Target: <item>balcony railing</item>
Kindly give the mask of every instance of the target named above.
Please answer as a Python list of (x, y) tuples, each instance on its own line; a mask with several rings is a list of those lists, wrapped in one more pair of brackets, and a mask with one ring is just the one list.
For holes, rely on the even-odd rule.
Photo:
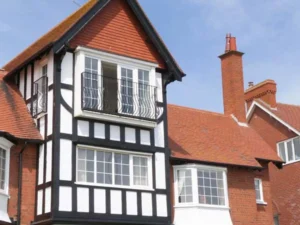
[(47, 92), (48, 80), (46, 76), (43, 76), (34, 82), (33, 87), (32, 107), (32, 112), (31, 112), (33, 117), (36, 117), (41, 114), (47, 112)]
[(109, 114), (120, 115), (124, 115), (130, 117), (134, 117), (149, 120), (157, 120), (156, 94), (156, 87), (150, 85), (145, 83), (141, 83), (133, 82), (132, 79), (128, 79), (124, 78), (118, 79), (91, 73), (85, 72), (82, 75), (82, 108), (83, 110), (100, 112)]

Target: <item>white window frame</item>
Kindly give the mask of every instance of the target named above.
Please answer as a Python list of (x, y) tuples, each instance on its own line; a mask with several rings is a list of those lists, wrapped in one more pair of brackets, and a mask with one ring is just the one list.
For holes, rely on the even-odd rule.
[(6, 139), (2, 137), (0, 137), (0, 148), (6, 151), (6, 157), (5, 174), (5, 178), (4, 189), (0, 189), (0, 194), (9, 196), (9, 179), (10, 161), (10, 150), (11, 148), (14, 144), (9, 141)]
[[(125, 189), (143, 190), (147, 190), (154, 191), (153, 186), (153, 169), (152, 162), (153, 154), (135, 152), (131, 151), (125, 151), (113, 149), (98, 147), (83, 145), (77, 145), (76, 150), (76, 184), (84, 185), (89, 186), (110, 187)], [(111, 153), (128, 154), (129, 156), (129, 172), (130, 184), (129, 186), (125, 185), (105, 184), (98, 183), (94, 179), (94, 183), (88, 182), (84, 182), (78, 181), (78, 149), (85, 149), (95, 151), (109, 152)], [(134, 156), (146, 158), (148, 161), (148, 184), (147, 186), (141, 185), (134, 185), (133, 182), (133, 158)], [(114, 180), (115, 173), (114, 172), (114, 156), (112, 159), (112, 179)], [(95, 168), (94, 173), (96, 173), (96, 162), (95, 164)], [(95, 156), (96, 158), (96, 154), (94, 154)]]
[(254, 181), (255, 195), (256, 197), (256, 192), (255, 183), (257, 181), (259, 182), (259, 186), (260, 196), (262, 198), (258, 199), (256, 198), (256, 203), (258, 204), (262, 204), (266, 205), (267, 204), (264, 200), (263, 187), (262, 182), (263, 184), (262, 179), (259, 178), (255, 178)]
[[(121, 79), (121, 68), (124, 68), (133, 70), (133, 82), (138, 82), (138, 69), (142, 70), (149, 71), (149, 85), (155, 87), (156, 87), (156, 69), (158, 66), (158, 64), (140, 60), (122, 56), (79, 46), (76, 50), (75, 65), (75, 89), (79, 91), (75, 91), (75, 113), (74, 111), (75, 117), (82, 117), (103, 120), (114, 122), (118, 122), (133, 125), (137, 125), (149, 128), (153, 128), (157, 125), (156, 122), (135, 118), (126, 117), (126, 114), (122, 115), (116, 115), (93, 112), (86, 110), (82, 110), (81, 105), (81, 90), (82, 86), (81, 73), (84, 72), (85, 64), (84, 66), (85, 57), (93, 58), (98, 60), (99, 66), (99, 70), (102, 71), (102, 61), (105, 62), (112, 63), (117, 65), (117, 79)], [(121, 112), (120, 108), (118, 112)], [(135, 115), (134, 113), (129, 115)]]
[[(186, 165), (173, 166), (174, 174), (174, 184), (175, 204), (175, 208), (186, 207), (198, 207), (217, 208), (222, 208), (229, 209), (228, 189), (227, 174), (227, 169), (223, 167), (208, 166), (204, 165), (192, 164), (184, 164)], [(225, 205), (201, 204), (198, 199), (198, 180), (197, 171), (198, 169), (203, 170), (210, 170), (219, 171), (223, 172), (223, 181), (224, 191)], [(188, 170), (190, 169), (191, 170), (192, 180), (193, 202), (189, 203), (180, 203), (178, 200), (179, 195), (178, 190), (178, 185), (177, 172), (180, 170)]]
[[(284, 151), (286, 158), (286, 163), (283, 165), (293, 164), (291, 163), (299, 162), (300, 160), (300, 159), (297, 159), (296, 161), (295, 156), (296, 155), (295, 152), (294, 139), (300, 138), (300, 136), (296, 136), (298, 137), (291, 138), (277, 143), (277, 151), (279, 158), (280, 156), (280, 150), (279, 145), (283, 143), (284, 143)], [(288, 160), (288, 152), (287, 143), (290, 142), (292, 143), (293, 155), (293, 160)]]

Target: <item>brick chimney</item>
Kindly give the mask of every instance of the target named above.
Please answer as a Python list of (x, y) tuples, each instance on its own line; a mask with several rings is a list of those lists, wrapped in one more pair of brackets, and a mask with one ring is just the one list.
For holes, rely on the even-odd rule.
[(271, 108), (276, 108), (277, 104), (276, 102), (276, 98), (277, 86), (274, 80), (266, 80), (262, 82), (252, 86), (248, 88), (245, 92), (245, 100), (247, 104), (247, 108), (249, 108), (254, 100), (256, 99), (260, 99), (262, 100), (269, 105), (270, 105)]
[(231, 34), (226, 34), (226, 40), (225, 53), (218, 57), (221, 59), (222, 76), (223, 94), (224, 111), (225, 115), (234, 115), (240, 123), (245, 123), (246, 121), (245, 103), (244, 96), (244, 89), (243, 72), (243, 68), (242, 57), (244, 53), (237, 51), (236, 38), (231, 36)]

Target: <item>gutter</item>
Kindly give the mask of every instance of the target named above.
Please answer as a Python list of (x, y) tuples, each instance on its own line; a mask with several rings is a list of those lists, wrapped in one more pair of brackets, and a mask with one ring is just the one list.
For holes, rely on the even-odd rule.
[(19, 154), (19, 169), (18, 186), (18, 194), (17, 211), (17, 225), (21, 225), (21, 214), (22, 194), (22, 177), (23, 159), (23, 153), (25, 150), (28, 144), (28, 142), (26, 141), (21, 150)]

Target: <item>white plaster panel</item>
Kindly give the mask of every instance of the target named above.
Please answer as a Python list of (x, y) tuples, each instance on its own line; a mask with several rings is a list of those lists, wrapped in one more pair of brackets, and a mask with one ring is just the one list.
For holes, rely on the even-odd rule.
[(63, 99), (68, 105), (68, 106), (72, 108), (73, 107), (72, 103), (73, 99), (73, 92), (70, 90), (65, 89), (61, 89), (61, 94)]
[(50, 182), (52, 179), (52, 141), (48, 141), (50, 142), (47, 142), (46, 163), (46, 182)]
[(41, 215), (42, 214), (43, 204), (43, 190), (39, 190), (37, 196), (37, 215)]
[(110, 126), (110, 140), (119, 141), (120, 141), (120, 128), (119, 126), (111, 125)]
[(61, 133), (70, 134), (72, 134), (72, 114), (65, 109), (66, 108), (61, 105), (60, 107), (61, 117), (60, 129)]
[(61, 74), (61, 83), (72, 85), (73, 83), (73, 54), (68, 52), (67, 52), (64, 57), (62, 61), (61, 69), (62, 67)]
[(120, 191), (111, 190), (110, 193), (111, 203), (110, 201), (111, 207), (111, 214), (122, 214), (122, 192)]
[(140, 133), (140, 140), (142, 145), (151, 145), (150, 136), (150, 131), (146, 130), (141, 130)]
[(2, 221), (6, 222), (11, 223), (11, 221), (8, 214), (7, 210), (8, 196), (6, 195), (1, 195), (0, 193), (0, 221)]
[(163, 102), (163, 95), (162, 80), (162, 75), (160, 73), (156, 73), (156, 79), (157, 95), (157, 101), (159, 102)]
[(127, 128), (126, 126), (125, 131), (125, 141), (129, 143), (136, 143), (136, 130), (133, 128)]
[(89, 122), (87, 121), (78, 120), (77, 124), (78, 126), (77, 125), (77, 130), (78, 136), (89, 137)]
[(48, 92), (47, 111), (48, 109), (47, 116), (48, 116), (47, 119), (48, 124), (47, 127), (47, 135), (51, 135), (52, 134), (53, 126), (52, 128), (53, 124), (53, 92), (52, 90)]
[(166, 189), (166, 177), (165, 155), (164, 153), (155, 153), (155, 163), (156, 185), (156, 189)]
[(72, 211), (72, 188), (70, 187), (60, 186), (59, 189), (59, 211), (63, 211), (70, 212)]
[(43, 117), (39, 119), (40, 122), (39, 127), (40, 133), (43, 138), (45, 138), (45, 117)]
[(61, 139), (60, 142), (60, 180), (72, 181), (72, 141), (68, 140)]
[(89, 212), (89, 189), (87, 188), (77, 188), (77, 208), (78, 212)]
[(167, 196), (165, 195), (158, 194), (156, 195), (156, 199), (157, 215), (159, 217), (166, 217), (168, 216), (167, 209)]
[(31, 72), (31, 65), (27, 67), (27, 74), (26, 89), (26, 99), (32, 98), (31, 97), (31, 85), (32, 87), (31, 83), (32, 79)]
[(165, 143), (164, 126), (164, 121), (161, 122), (156, 126), (154, 130), (155, 136), (155, 146), (158, 147), (163, 147), (161, 148), (165, 147)]
[(25, 85), (25, 81), (24, 70), (22, 70), (20, 74), (19, 89), (22, 96), (24, 97)]
[(106, 190), (104, 189), (94, 189), (94, 212), (97, 213), (104, 213), (102, 214), (106, 213)]
[(137, 203), (138, 205), (137, 200), (137, 193), (135, 192), (127, 191), (126, 194), (126, 205), (127, 215), (136, 215), (138, 214)]
[(105, 125), (101, 123), (94, 123), (94, 137), (97, 138), (101, 139), (105, 139)]
[(142, 193), (142, 215), (145, 216), (151, 216), (153, 215), (152, 202), (152, 194), (150, 193)]
[(52, 51), (50, 54), (49, 52), (47, 64), (48, 69), (47, 67), (48, 71), (47, 72), (48, 80), (48, 86), (52, 84), (53, 84), (53, 80), (54, 68), (54, 55)]
[(49, 187), (45, 189), (45, 213), (47, 213), (51, 212), (51, 187)]
[(41, 183), (42, 185), (44, 181), (43, 177), (44, 179), (44, 144), (43, 144), (39, 146), (39, 165), (38, 178), (38, 182), (39, 186)]
[(199, 221), (201, 221), (201, 224), (210, 225), (233, 225), (232, 221), (231, 220), (229, 209), (223, 208), (213, 207), (207, 208), (209, 207), (175, 207), (174, 218), (174, 224), (179, 225), (199, 225)]

